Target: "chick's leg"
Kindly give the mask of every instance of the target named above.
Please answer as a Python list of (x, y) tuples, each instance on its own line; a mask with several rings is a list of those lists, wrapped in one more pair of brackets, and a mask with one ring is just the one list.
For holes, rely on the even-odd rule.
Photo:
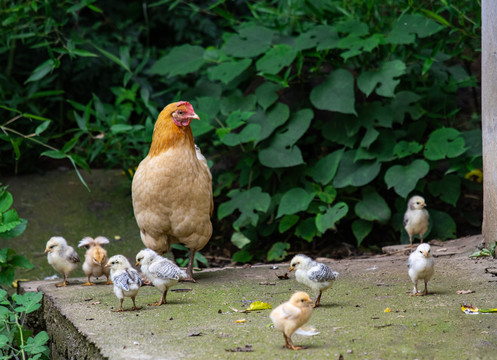
[(409, 246), (410, 248), (413, 247), (413, 236), (410, 232), (408, 235), (409, 235), (409, 240), (410, 244)]
[(134, 310), (138, 310), (138, 308), (136, 306), (135, 300), (135, 296), (131, 297), (133, 304), (133, 306), (131, 310), (136, 311)]
[(67, 276), (68, 275), (64, 274), (64, 279), (62, 283), (56, 284), (56, 287), (63, 287), (67, 286)]
[(86, 283), (81, 285), (84, 286), (91, 286), (96, 284), (92, 283), (91, 284), (90, 277), (92, 275), (88, 275), (88, 278)]
[(314, 305), (313, 303), (313, 308), (319, 307), (320, 305), (320, 298), (321, 300), (322, 291), (320, 290), (318, 295), (316, 299)]
[(160, 301), (153, 303), (147, 304), (150, 306), (159, 306), (165, 304), (166, 304), (166, 298), (167, 292), (168, 290), (166, 289), (162, 294)]
[(107, 279), (107, 283), (106, 281), (105, 285), (111, 285), (114, 283), (109, 279), (111, 278), (107, 275), (106, 274)]
[(287, 337), (285, 334), (285, 337), (287, 341), (286, 347), (293, 350), (297, 350), (306, 349), (306, 347), (302, 346), (298, 346), (294, 345), (290, 337)]
[(412, 294), (411, 292), (411, 296), (416, 296), (418, 295), (417, 282), (416, 280), (414, 283), (414, 288)]
[(423, 293), (422, 294), (423, 296), (428, 294), (427, 283), (425, 280), (425, 288)]

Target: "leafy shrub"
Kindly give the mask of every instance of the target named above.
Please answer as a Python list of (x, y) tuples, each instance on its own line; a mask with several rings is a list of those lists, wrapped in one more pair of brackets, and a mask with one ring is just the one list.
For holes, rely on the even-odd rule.
[[(0, 289), (0, 359), (23, 359), (27, 357), (31, 359), (49, 359), (49, 350), (46, 344), (49, 339), (48, 335), (44, 330), (33, 336), (33, 331), (23, 328), (25, 316), (41, 307), (42, 293), (29, 292), (23, 295), (16, 294), (10, 297), (5, 289)], [(7, 191), (5, 186), (0, 186), (0, 238), (4, 239), (21, 235), (26, 227), (27, 221), (18, 217), (16, 210), (11, 208), (13, 201), (12, 195)], [(7, 288), (11, 287), (14, 280), (16, 267), (30, 269), (34, 267), (25, 256), (15, 254), (14, 250), (3, 247), (0, 251), (0, 286)]]
[[(21, 5), (3, 5), (2, 54), (16, 57), (36, 54), (37, 64), (22, 58), (20, 69), (12, 66), (0, 82), (18, 80), (0, 95), (8, 107), (52, 119), (53, 124), (45, 129), (46, 139), (60, 143), (62, 149), (71, 149), (81, 165), (121, 167), (129, 174), (148, 151), (154, 121), (161, 107), (177, 99), (190, 100), (203, 121), (192, 124), (196, 140), (212, 164), (217, 215), (215, 231), (232, 238), (235, 261), (246, 262), (254, 259), (281, 260), (291, 251), (323, 247), (343, 241), (372, 246), (399, 241), (407, 198), (416, 192), (427, 199), (432, 221), (429, 237), (445, 239), (457, 236), (456, 221), (464, 226), (480, 226), (478, 211), (461, 193), (481, 196), (481, 186), (470, 175), (482, 168), (480, 123), (476, 77), (479, 46), (480, 12), (478, 3), (461, 1), (415, 4), (397, 0), (374, 1), (236, 2), (195, 2), (158, 1), (139, 8), (108, 2), (66, 0), (59, 2), (47, 1), (43, 8), (26, 2)], [(19, 154), (30, 154), (23, 139), (2, 137), (5, 141), (18, 142)], [(172, 43), (160, 35), (167, 31), (176, 35)]]

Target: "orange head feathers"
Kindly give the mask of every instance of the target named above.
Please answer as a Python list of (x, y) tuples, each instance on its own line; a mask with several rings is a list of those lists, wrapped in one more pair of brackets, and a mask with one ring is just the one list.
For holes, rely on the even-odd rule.
[(194, 141), (191, 129), (190, 124), (193, 119), (200, 119), (189, 102), (185, 101), (179, 101), (168, 105), (163, 109), (159, 115), (154, 128), (152, 143), (150, 149), (149, 155), (154, 156), (171, 147), (177, 145), (185, 145), (189, 147), (194, 151)]

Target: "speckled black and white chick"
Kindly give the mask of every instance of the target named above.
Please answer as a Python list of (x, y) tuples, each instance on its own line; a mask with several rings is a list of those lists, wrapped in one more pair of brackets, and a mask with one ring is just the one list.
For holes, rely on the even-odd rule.
[(186, 279), (187, 275), (185, 271), (180, 269), (177, 265), (170, 260), (159, 255), (154, 251), (150, 249), (143, 249), (136, 256), (136, 266), (141, 265), (141, 270), (152, 283), (156, 287), (162, 292), (162, 296), (159, 302), (148, 304), (158, 306), (166, 304), (166, 297), (169, 288), (177, 284), (180, 279)]
[(123, 304), (124, 297), (131, 297), (133, 304), (133, 308), (130, 310), (138, 310), (135, 302), (135, 298), (142, 284), (142, 281), (138, 272), (134, 269), (124, 255), (115, 255), (110, 258), (107, 264), (110, 269), (110, 273), (111, 279), (114, 285), (114, 292), (120, 301), (120, 306), (118, 312), (122, 312), (123, 310), (122, 304)]
[(289, 272), (295, 269), (296, 280), (301, 283), (309, 287), (315, 291), (317, 296), (313, 306), (316, 307), (320, 306), (321, 293), (331, 287), (339, 274), (326, 265), (312, 260), (311, 258), (302, 254), (298, 254), (291, 260)]
[(312, 301), (307, 293), (298, 291), (291, 296), (290, 300), (278, 306), (271, 312), (270, 317), (276, 329), (282, 332), (285, 340), (285, 347), (294, 350), (304, 349), (305, 347), (294, 345), (291, 339), (292, 334), (308, 321), (312, 314)]
[(55, 285), (58, 287), (63, 287), (67, 286), (67, 279), (71, 272), (75, 270), (77, 266), (80, 261), (79, 257), (74, 248), (68, 245), (66, 241), (63, 237), (53, 237), (49, 239), (46, 245), (45, 253), (48, 253), (47, 258), (49, 264), (59, 273), (63, 274), (64, 278), (63, 282)]
[[(434, 273), (434, 260), (431, 251), (430, 245), (425, 243), (426, 244), (420, 244), (415, 251), (410, 254), (407, 264), (408, 268), (408, 272), (411, 279), (414, 285), (412, 295), (424, 295), (428, 294), (427, 283), (432, 277)], [(417, 284), (419, 280), (424, 280), (425, 288), (423, 293), (418, 293)]]
[(425, 207), (426, 207), (426, 203), (423, 197), (419, 196), (414, 196), (409, 199), (406, 212), (405, 212), (403, 221), (404, 227), (409, 236), (410, 243), (409, 247), (413, 247), (413, 237), (418, 234), (420, 238), (420, 243), (423, 243), (423, 235), (427, 232), (429, 224), (429, 214)]
[(83, 286), (96, 285), (90, 281), (91, 276), (98, 277), (105, 275), (107, 279), (106, 285), (113, 284), (110, 280), (110, 268), (106, 266), (108, 260), (107, 255), (107, 251), (101, 246), (109, 243), (108, 239), (102, 236), (99, 236), (94, 239), (90, 237), (83, 238), (77, 246), (86, 248), (85, 261), (82, 266), (87, 278), (87, 282)]

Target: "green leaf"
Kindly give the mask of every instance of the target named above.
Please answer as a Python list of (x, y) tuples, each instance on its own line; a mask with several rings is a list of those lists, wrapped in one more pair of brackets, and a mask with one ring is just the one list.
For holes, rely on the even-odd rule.
[(6, 212), (12, 206), (13, 202), (13, 198), (10, 192), (9, 192), (3, 187), (4, 188), (0, 188), (0, 213)]
[(125, 133), (131, 131), (133, 128), (133, 126), (128, 124), (115, 124), (111, 126), (110, 129), (113, 134)]
[(246, 263), (252, 260), (253, 256), (252, 254), (245, 250), (241, 250), (236, 252), (232, 255), (232, 260), (233, 262), (242, 263)]
[(25, 257), (21, 255), (14, 255), (11, 260), (10, 263), (12, 265), (19, 268), (30, 269), (34, 268), (34, 265)]
[(262, 165), (269, 167), (289, 167), (302, 164), (303, 160), (300, 149), (294, 145), (305, 133), (309, 127), (314, 113), (309, 109), (302, 109), (293, 115), (289, 122), (279, 131), (274, 135), (268, 147), (260, 150), (258, 156)]
[(257, 71), (264, 73), (273, 74), (277, 74), (285, 67), (290, 65), (293, 62), (298, 52), (291, 47), (287, 45), (283, 44), (278, 44), (273, 47), (262, 57), (256, 62), (256, 67)]
[(355, 108), (354, 83), (354, 76), (348, 71), (343, 69), (339, 69), (334, 71), (327, 77), (323, 83), (313, 88), (310, 95), (311, 103), (317, 108), (323, 110), (335, 111), (343, 113), (357, 115)]
[(239, 232), (235, 232), (232, 234), (231, 241), (232, 243), (240, 249), (241, 249), (245, 246), (251, 243), (251, 240), (244, 235), (243, 233)]
[(316, 216), (316, 228), (322, 233), (329, 229), (336, 230), (335, 224), (342, 218), (347, 214), (349, 209), (347, 204), (343, 202), (339, 202), (332, 207), (327, 209), (324, 214), (321, 213)]
[(28, 314), (35, 311), (41, 307), (41, 300), (43, 297), (43, 293), (39, 292), (27, 292), (23, 295), (15, 294), (12, 297), (15, 303), (20, 306), (16, 308), (16, 312), (24, 312)]
[(266, 81), (255, 90), (255, 93), (257, 97), (257, 101), (260, 106), (265, 110), (275, 102), (278, 98), (276, 92), (282, 88), (281, 84), (277, 84), (267, 81)]
[(251, 64), (253, 62), (249, 59), (245, 59), (238, 61), (234, 61), (222, 63), (216, 66), (209, 67), (207, 71), (209, 79), (212, 81), (218, 80), (225, 84), (227, 84), (233, 80), (247, 69)]
[(417, 37), (422, 38), (430, 36), (445, 28), (434, 21), (419, 14), (405, 14), (394, 21), (392, 30), (386, 39), (387, 42), (393, 44), (411, 44), (415, 42)]
[(227, 39), (222, 49), (226, 54), (237, 57), (250, 58), (255, 57), (265, 52), (269, 49), (272, 42), (274, 31), (264, 27), (256, 25), (250, 25), (239, 30), (237, 34), (233, 35)]
[(36, 135), (39, 136), (47, 129), (51, 122), (52, 121), (45, 121), (36, 127), (35, 132)]
[(429, 211), (430, 215), (430, 221), (432, 225), (430, 236), (432, 238), (443, 240), (456, 238), (456, 224), (450, 215), (444, 212), (430, 209)]
[(389, 168), (385, 174), (384, 180), (389, 189), (393, 187), (396, 193), (405, 199), (416, 186), (417, 182), (428, 174), (430, 168), (428, 163), (423, 160), (417, 159), (407, 166), (395, 165)]
[(308, 218), (300, 222), (297, 227), (295, 231), (295, 235), (301, 238), (310, 242), (313, 240), (316, 235), (317, 231), (315, 218), (313, 216), (312, 218)]
[(464, 139), (466, 145), (468, 149), (465, 153), (465, 155), (470, 156), (482, 156), (482, 133), (481, 129), (476, 129), (474, 130), (466, 131), (461, 133), (461, 135)]
[(130, 68), (120, 59), (111, 53), (106, 50), (99, 47), (93, 44), (92, 44), (94, 47), (106, 57), (113, 62), (120, 66), (124, 69), (129, 72), (131, 72)]
[(232, 214), (235, 210), (239, 210), (241, 214), (233, 225), (235, 229), (239, 231), (240, 228), (249, 224), (256, 226), (258, 222), (259, 218), (257, 211), (266, 212), (269, 208), (271, 202), (271, 198), (269, 194), (262, 192), (261, 187), (254, 187), (249, 190), (241, 191), (237, 189), (230, 192), (228, 195), (231, 199), (228, 201), (221, 204), (218, 208), (218, 218), (220, 220), (227, 216)]
[(374, 161), (359, 161), (353, 162), (357, 151), (351, 150), (344, 153), (333, 181), (333, 186), (338, 189), (349, 186), (360, 187), (369, 183), (375, 179), (379, 173), (381, 168), (381, 163)]
[(453, 128), (449, 128), (443, 127), (432, 132), (425, 146), (424, 155), (428, 160), (441, 160), (445, 158), (455, 158), (462, 154), (467, 150), (464, 139), (459, 131)]
[(33, 71), (29, 77), (24, 83), (26, 84), (30, 82), (39, 81), (54, 69), (56, 68), (55, 63), (52, 59), (48, 59), (40, 65), (33, 70)]
[(394, 149), (394, 153), (399, 159), (410, 156), (411, 155), (419, 153), (423, 148), (423, 146), (417, 142), (413, 141), (409, 142), (403, 140), (401, 141), (395, 145)]
[(315, 197), (315, 193), (309, 193), (305, 190), (301, 188), (292, 188), (283, 195), (278, 208), (277, 217), (278, 218), (284, 215), (290, 215), (295, 214), (299, 212), (307, 210), (309, 205)]
[(267, 254), (267, 260), (270, 261), (282, 261), (287, 255), (287, 251), (285, 251), (290, 249), (290, 244), (281, 242), (275, 242)]
[(258, 112), (247, 121), (252, 124), (256, 124), (260, 126), (261, 130), (260, 134), (257, 140), (259, 142), (269, 137), (273, 133), (275, 129), (284, 124), (288, 120), (290, 116), (290, 112), (289, 107), (285, 104), (278, 102), (267, 112), (257, 111)]
[(278, 227), (279, 232), (282, 233), (286, 232), (288, 230), (292, 227), (299, 221), (300, 217), (297, 215), (285, 215), (280, 221)]
[(373, 223), (372, 222), (359, 219), (356, 219), (352, 224), (351, 228), (354, 235), (357, 241), (357, 246), (359, 247), (367, 235), (369, 235), (373, 227)]
[(456, 207), (460, 194), (461, 190), (461, 179), (456, 175), (452, 174), (444, 176), (441, 180), (432, 182), (429, 183), (428, 188), (430, 191), (430, 193), (436, 197), (438, 197), (443, 201)]
[(330, 154), (327, 155), (319, 160), (311, 171), (312, 176), (313, 180), (320, 183), (324, 185), (328, 184), (334, 177), (337, 171), (339, 165), (344, 153), (344, 149), (339, 149)]
[(45, 151), (40, 154), (42, 156), (46, 156), (55, 159), (63, 159), (67, 157), (67, 155), (63, 152), (59, 150), (47, 150), (49, 151)]
[(234, 146), (238, 145), (252, 141), (256, 141), (260, 137), (261, 129), (260, 125), (256, 124), (247, 124), (240, 133), (229, 133), (225, 135), (221, 138), (222, 143), (229, 146)]
[(199, 46), (194, 46), (187, 44), (174, 47), (167, 55), (156, 61), (149, 71), (150, 74), (164, 75), (168, 75), (169, 77), (179, 75), (185, 75), (199, 70), (205, 62), (203, 57), (204, 49)]
[(336, 189), (332, 186), (330, 185), (325, 187), (324, 191), (317, 191), (316, 194), (319, 198), (319, 199), (327, 204), (329, 204), (333, 203), (336, 198), (337, 194), (337, 193)]
[(293, 48), (298, 51), (316, 47), (318, 51), (333, 49), (337, 47), (340, 39), (337, 32), (333, 26), (325, 25), (318, 25), (313, 27), (307, 32), (302, 34), (297, 37), (293, 45)]
[(373, 192), (363, 191), (363, 196), (362, 200), (357, 203), (354, 208), (356, 215), (360, 218), (364, 220), (371, 221), (377, 221), (382, 224), (387, 223), (390, 219), (391, 215), (391, 211), (386, 202), (377, 192)]
[(375, 71), (369, 71), (361, 73), (358, 78), (357, 81), (358, 88), (368, 96), (370, 95), (375, 88), (378, 95), (386, 97), (393, 97), (395, 88), (401, 80), (396, 78), (404, 74), (406, 70), (406, 67), (403, 61), (399, 60), (393, 60), (383, 64), (379, 70)]

